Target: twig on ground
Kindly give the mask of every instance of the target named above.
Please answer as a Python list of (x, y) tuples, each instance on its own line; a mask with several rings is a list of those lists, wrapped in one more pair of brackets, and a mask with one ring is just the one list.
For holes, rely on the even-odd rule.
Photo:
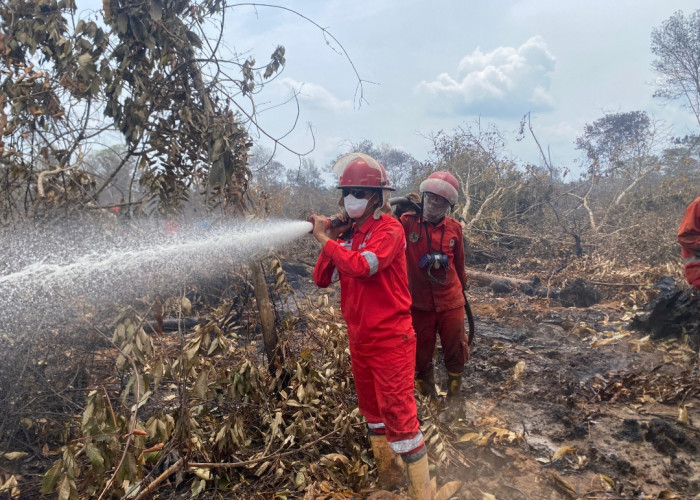
[(189, 467), (209, 468), (223, 467), (228, 468), (233, 468), (242, 467), (257, 463), (274, 458), (279, 458), (300, 452), (314, 445), (338, 432), (335, 428), (334, 430), (322, 436), (317, 439), (298, 448), (281, 453), (275, 453), (258, 458), (245, 461), (229, 463), (213, 463), (205, 462), (201, 463), (197, 462), (193, 462), (188, 464)]

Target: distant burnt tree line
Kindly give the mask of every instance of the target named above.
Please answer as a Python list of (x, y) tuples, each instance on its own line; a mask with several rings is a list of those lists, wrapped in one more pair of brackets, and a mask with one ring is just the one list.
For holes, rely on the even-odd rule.
[[(289, 218), (305, 218), (311, 211), (329, 213), (337, 209), (338, 196), (327, 169), (302, 156), (296, 165), (282, 165), (273, 152), (257, 145), (248, 131), (260, 124), (246, 106), (265, 83), (285, 66), (285, 48), (277, 47), (264, 66), (224, 51), (220, 42), (225, 16), (234, 7), (219, 0), (190, 1), (186, 0), (105, 0), (101, 11), (87, 15), (67, 0), (6, 1), (0, 7), (0, 225), (11, 225), (28, 220), (118, 207), (130, 216), (177, 216), (194, 204)], [(698, 194), (700, 139), (697, 131), (685, 137), (670, 137), (662, 124), (643, 111), (608, 113), (584, 127), (573, 145), (582, 155), (576, 165), (555, 165), (528, 114), (523, 117), (517, 140), (526, 140), (542, 154), (538, 164), (524, 164), (511, 155), (503, 131), (479, 121), (431, 134), (431, 149), (422, 161), (391, 145), (364, 140), (348, 145), (348, 150), (362, 151), (382, 160), (398, 193), (416, 191), (420, 181), (436, 169), (452, 170), (462, 185), (456, 212), (477, 260), (504, 259), (532, 253), (546, 258), (567, 253), (578, 257), (594, 250), (654, 264), (669, 261), (677, 254), (672, 231), (685, 205)], [(700, 10), (687, 16), (679, 11), (652, 32), (653, 69), (658, 73), (656, 98), (683, 102), (700, 122), (700, 84), (698, 77)], [(268, 135), (260, 128), (256, 137)]]

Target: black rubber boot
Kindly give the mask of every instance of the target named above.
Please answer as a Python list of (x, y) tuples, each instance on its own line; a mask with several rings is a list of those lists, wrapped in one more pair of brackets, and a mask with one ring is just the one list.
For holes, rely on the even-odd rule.
[(429, 397), (431, 399), (437, 398), (437, 393), (435, 383), (434, 374), (432, 370), (430, 372), (423, 374), (417, 374), (415, 384), (417, 391), (423, 396)]
[(448, 371), (448, 375), (447, 400), (453, 400), (461, 398), (461, 393), (462, 373), (456, 373)]

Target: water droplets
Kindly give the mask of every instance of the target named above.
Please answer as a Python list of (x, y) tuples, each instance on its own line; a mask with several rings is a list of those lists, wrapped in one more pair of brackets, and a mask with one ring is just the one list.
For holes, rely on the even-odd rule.
[(40, 323), (46, 326), (80, 316), (101, 307), (136, 299), (150, 293), (158, 293), (195, 283), (202, 278), (224, 272), (236, 265), (243, 264), (254, 255), (270, 248), (286, 244), (308, 233), (311, 224), (305, 221), (270, 221), (255, 223), (242, 223), (221, 227), (209, 227), (202, 224), (184, 227), (175, 235), (165, 236), (156, 227), (90, 226), (75, 223), (18, 234), (1, 234), (0, 246), (0, 331), (15, 333), (34, 328)]

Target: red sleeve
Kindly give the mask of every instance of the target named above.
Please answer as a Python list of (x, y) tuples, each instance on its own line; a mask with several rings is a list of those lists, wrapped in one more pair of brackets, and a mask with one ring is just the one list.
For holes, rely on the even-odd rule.
[(313, 271), (313, 279), (317, 286), (324, 288), (328, 287), (333, 282), (333, 274), (336, 269), (330, 256), (329, 247), (334, 246), (341, 247), (336, 241), (329, 240), (321, 250)]
[(700, 198), (697, 198), (687, 209), (685, 215), (681, 223), (677, 237), (678, 242), (683, 246), (690, 249), (700, 249)]
[(322, 252), (328, 255), (339, 272), (345, 276), (356, 278), (366, 278), (371, 276), (391, 265), (396, 257), (397, 253), (405, 251), (405, 238), (402, 226), (394, 219), (387, 219), (392, 223), (377, 227), (372, 231), (372, 235), (363, 247), (357, 250), (347, 250), (335, 242), (328, 242)]

